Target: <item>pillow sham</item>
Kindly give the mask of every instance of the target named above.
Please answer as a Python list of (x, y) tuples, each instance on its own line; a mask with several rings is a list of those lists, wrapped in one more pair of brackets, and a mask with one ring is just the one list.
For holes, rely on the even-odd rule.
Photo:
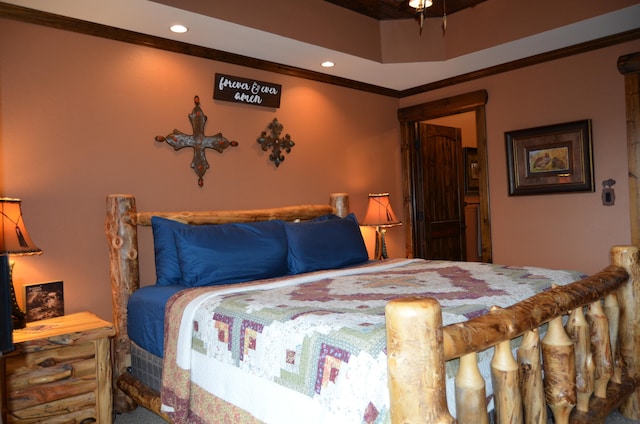
[(234, 283), (274, 277), (287, 274), (287, 240), (282, 220), (250, 223), (236, 223), (215, 225), (187, 226), (176, 229), (174, 234), (178, 260), (182, 276), (181, 284), (190, 287)]
[(188, 226), (179, 222), (159, 217), (153, 216), (151, 219), (154, 247), (156, 275), (156, 284), (161, 286), (179, 284), (182, 278), (182, 274), (179, 266), (174, 235), (174, 231), (179, 228)]
[(355, 215), (353, 213), (344, 218), (284, 224), (287, 237), (288, 249), (288, 265), (290, 274), (295, 274), (333, 268), (338, 268), (368, 261), (368, 253)]

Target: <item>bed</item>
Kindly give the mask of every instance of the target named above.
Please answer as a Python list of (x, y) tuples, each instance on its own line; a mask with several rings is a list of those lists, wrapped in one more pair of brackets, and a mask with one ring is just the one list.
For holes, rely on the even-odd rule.
[[(342, 234), (358, 231), (357, 220), (349, 211), (347, 194), (332, 194), (328, 205), (307, 205), (244, 211), (177, 212), (138, 212), (132, 195), (108, 195), (105, 229), (108, 241), (116, 336), (113, 340), (114, 410), (123, 413), (141, 404), (171, 422), (364, 422), (368, 423), (545, 422), (552, 416), (555, 422), (601, 422), (617, 407), (627, 417), (640, 420), (640, 339), (638, 249), (630, 245), (611, 248), (611, 265), (590, 277), (576, 272), (488, 264), (400, 259), (375, 262), (362, 257), (361, 245)], [(141, 225), (153, 227), (155, 246), (174, 246), (178, 249), (176, 268), (191, 286), (178, 288), (159, 284), (161, 254), (156, 250), (157, 283), (140, 288), (138, 254), (138, 229)], [(135, 314), (153, 309), (147, 302), (131, 306), (146, 291), (158, 290), (160, 285), (162, 307), (156, 318)], [(203, 260), (198, 249), (214, 238), (229, 248), (215, 248), (215, 260)], [(236, 243), (248, 232), (267, 242), (254, 251)], [(171, 236), (160, 243), (155, 230), (169, 227)], [(227, 256), (233, 248), (245, 252), (250, 261)], [(134, 324), (158, 319), (162, 325), (143, 324), (141, 330)], [(273, 245), (284, 230), (286, 241)], [(232, 265), (232, 272), (224, 267), (212, 263)], [(318, 245), (327, 250), (318, 257)], [(276, 228), (278, 237), (266, 236)], [(228, 226), (241, 233), (226, 233)], [(327, 246), (327, 239), (341, 241)], [(208, 276), (217, 273), (215, 283)]]

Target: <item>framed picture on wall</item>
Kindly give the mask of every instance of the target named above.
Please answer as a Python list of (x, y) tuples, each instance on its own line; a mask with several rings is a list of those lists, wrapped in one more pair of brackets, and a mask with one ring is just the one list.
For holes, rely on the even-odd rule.
[(37, 321), (44, 319), (52, 318), (64, 315), (64, 302), (63, 281), (53, 281), (49, 282), (29, 284), (25, 286), (25, 293), (26, 317), (27, 322)]
[(572, 122), (507, 132), (505, 134), (509, 188), (509, 196), (569, 192), (594, 192), (593, 158), (590, 119)]
[(465, 184), (465, 195), (479, 195), (479, 166), (477, 148), (469, 148), (471, 147), (463, 149), (465, 172), (464, 178)]

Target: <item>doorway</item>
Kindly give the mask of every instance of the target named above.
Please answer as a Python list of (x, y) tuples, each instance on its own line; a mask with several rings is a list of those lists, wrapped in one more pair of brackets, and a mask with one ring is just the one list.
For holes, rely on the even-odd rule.
[(466, 260), (465, 224), (462, 169), (462, 150), (461, 129), (421, 122), (417, 126), (418, 133), (414, 147), (412, 167), (414, 171), (412, 212), (414, 217), (413, 242), (415, 256), (421, 258), (451, 260)]
[[(401, 126), (401, 139), (403, 178), (403, 200), (405, 215), (406, 257), (421, 257), (430, 256), (421, 245), (425, 242), (425, 221), (416, 205), (423, 201), (425, 193), (422, 186), (424, 168), (419, 166), (421, 127), (427, 121), (468, 112), (474, 113), (477, 148), (477, 217), (477, 229), (479, 237), (478, 259), (484, 262), (492, 262), (491, 229), (489, 211), (485, 109), (488, 96), (485, 90), (474, 92), (405, 108), (398, 110), (398, 116)], [(464, 230), (464, 215), (460, 217), (463, 232)], [(460, 245), (464, 245), (464, 240), (460, 240)]]

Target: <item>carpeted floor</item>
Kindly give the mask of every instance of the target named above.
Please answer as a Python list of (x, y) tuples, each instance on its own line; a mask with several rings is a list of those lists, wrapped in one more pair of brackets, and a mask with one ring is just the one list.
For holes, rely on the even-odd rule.
[(114, 424), (166, 424), (166, 421), (165, 421), (157, 415), (142, 407), (137, 407), (134, 411), (124, 414), (116, 414), (115, 417)]
[[(167, 424), (163, 419), (151, 412), (139, 406), (137, 409), (129, 413), (120, 415), (116, 415), (115, 424)], [(616, 412), (606, 419), (606, 424), (625, 424), (640, 423), (640, 421), (632, 420), (625, 418)]]

